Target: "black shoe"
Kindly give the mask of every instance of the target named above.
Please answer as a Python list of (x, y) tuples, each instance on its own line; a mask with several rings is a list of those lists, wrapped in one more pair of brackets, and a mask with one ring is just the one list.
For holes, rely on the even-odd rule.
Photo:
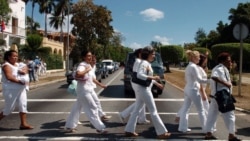
[(210, 136), (205, 136), (205, 138), (203, 139), (208, 140), (214, 140), (218, 139), (218, 138), (212, 135)]
[(242, 141), (242, 140), (236, 137), (234, 137), (228, 140), (229, 141)]

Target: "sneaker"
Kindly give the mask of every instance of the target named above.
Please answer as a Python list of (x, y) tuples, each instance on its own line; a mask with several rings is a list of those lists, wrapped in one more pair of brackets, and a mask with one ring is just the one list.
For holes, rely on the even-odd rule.
[(118, 115), (118, 116), (121, 122), (121, 123), (125, 124), (125, 120), (122, 116), (120, 112)]
[(78, 122), (77, 124), (79, 125), (82, 125), (83, 123), (79, 121)]
[(142, 122), (138, 122), (139, 125), (150, 124), (150, 121), (148, 120), (146, 120)]
[(186, 133), (187, 132), (191, 132), (191, 129), (189, 127), (186, 131), (180, 130), (177, 131), (179, 132)]
[(113, 116), (109, 116), (105, 115), (101, 117), (101, 120), (103, 121), (107, 121)]

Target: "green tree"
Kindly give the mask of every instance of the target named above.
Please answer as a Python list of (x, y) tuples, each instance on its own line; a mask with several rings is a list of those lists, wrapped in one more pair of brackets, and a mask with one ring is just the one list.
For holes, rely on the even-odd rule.
[(195, 39), (197, 45), (201, 47), (204, 46), (202, 47), (206, 46), (207, 40), (207, 36), (205, 30), (201, 28), (200, 27), (196, 33), (196, 35), (194, 39)]
[(38, 28), (40, 28), (40, 24), (37, 22), (33, 21), (31, 17), (27, 16), (26, 17), (26, 27), (27, 31), (26, 29), (27, 35), (32, 34), (32, 31), (35, 31), (33, 32), (37, 31)]
[(9, 15), (8, 15), (12, 10), (10, 8), (7, 0), (0, 0), (0, 21), (2, 21), (2, 20), (6, 22), (8, 22), (9, 18)]
[(50, 47), (43, 47), (42, 45), (43, 37), (39, 36), (41, 35), (35, 34), (30, 34), (26, 39), (26, 44), (21, 46), (19, 50), (20, 50), (20, 54), (21, 56), (25, 56), (25, 58), (35, 58), (35, 56), (38, 56), (42, 58), (46, 58), (48, 54), (50, 54), (52, 51)]

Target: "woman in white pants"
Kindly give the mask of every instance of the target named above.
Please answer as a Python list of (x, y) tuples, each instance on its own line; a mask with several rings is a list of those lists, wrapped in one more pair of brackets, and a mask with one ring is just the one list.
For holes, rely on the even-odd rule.
[(92, 68), (90, 64), (91, 60), (92, 60), (92, 56), (91, 52), (86, 50), (81, 53), (82, 59), (83, 57), (83, 62), (82, 62), (78, 65), (77, 70), (75, 75), (75, 79), (78, 81), (76, 91), (77, 95), (77, 99), (75, 103), (74, 104), (69, 116), (68, 117), (65, 125), (66, 129), (70, 132), (74, 132), (79, 120), (79, 118), (81, 111), (84, 111), (87, 117), (98, 133), (106, 133), (108, 132), (104, 129), (106, 128), (105, 126), (98, 115), (98, 107), (95, 102), (92, 95), (94, 87), (93, 86), (93, 77), (90, 73), (90, 72)]
[[(125, 118), (129, 117), (133, 111), (133, 110), (135, 106), (135, 102), (121, 112), (118, 114), (120, 115), (118, 115), (122, 123), (125, 123)], [(145, 107), (145, 103), (144, 105), (140, 111), (139, 113), (138, 120), (137, 119), (138, 124), (149, 124), (150, 122), (150, 121), (146, 119)], [(141, 51), (142, 49), (140, 48), (136, 50), (135, 49), (134, 56), (136, 57), (135, 62), (133, 66), (133, 72), (137, 72), (137, 68), (138, 68), (141, 61)], [(137, 93), (137, 88), (135, 83), (131, 81), (131, 85), (135, 93), (136, 91)]]
[(183, 132), (188, 132), (192, 130), (188, 128), (188, 120), (189, 116), (188, 113), (193, 102), (195, 105), (196, 109), (197, 109), (201, 124), (203, 132), (205, 131), (206, 116), (201, 97), (200, 88), (200, 84), (202, 83), (206, 83), (208, 82), (207, 78), (202, 78), (200, 71), (197, 65), (200, 59), (200, 53), (197, 51), (193, 51), (189, 50), (186, 52), (189, 62), (188, 66), (186, 67), (185, 74), (185, 78), (186, 84), (184, 90), (184, 102), (182, 107), (182, 111), (180, 114), (180, 120), (179, 124), (178, 131)]
[(26, 118), (27, 112), (27, 94), (25, 88), (25, 83), (24, 79), (20, 79), (19, 75), (24, 75), (28, 73), (28, 69), (27, 67), (21, 68), (23, 69), (18, 70), (18, 66), (19, 64), (17, 63), (18, 59), (18, 55), (17, 51), (11, 50), (6, 52), (5, 51), (4, 57), (5, 63), (3, 64), (1, 70), (2, 68), (3, 73), (2, 74), (3, 79), (2, 77), (3, 96), (5, 101), (3, 110), (0, 114), (0, 120), (14, 111), (15, 107), (18, 107), (21, 123), (19, 129), (23, 130), (27, 130), (35, 128), (33, 127), (27, 123)]
[(143, 106), (145, 104), (150, 114), (152, 122), (155, 128), (156, 132), (158, 138), (163, 139), (169, 138), (171, 134), (169, 133), (168, 132), (157, 111), (157, 110), (151, 90), (153, 83), (158, 87), (162, 89), (164, 89), (163, 88), (162, 84), (161, 84), (156, 81), (160, 80), (159, 76), (153, 76), (153, 71), (150, 63), (154, 60), (155, 56), (155, 52), (153, 48), (151, 47), (146, 47), (142, 49), (142, 53), (141, 54), (142, 60), (138, 67), (137, 76), (140, 79), (144, 80), (148, 79), (152, 80), (151, 84), (147, 87), (135, 84), (137, 88), (135, 93), (136, 95), (136, 101), (134, 109), (131, 115), (125, 128), (125, 135), (129, 137), (135, 137), (139, 135), (135, 132), (136, 124), (139, 113)]
[[(228, 92), (232, 92), (232, 85), (229, 72), (232, 66), (231, 57), (229, 53), (223, 52), (218, 55), (217, 59), (218, 65), (213, 68), (211, 75), (212, 80), (211, 81), (211, 94), (213, 97), (218, 89), (218, 91), (224, 89), (228, 91)], [(218, 139), (212, 134), (213, 132), (213, 125), (214, 125), (219, 114), (218, 105), (215, 99), (211, 97), (211, 101), (208, 113), (206, 128), (207, 133), (205, 137), (206, 140), (211, 140)], [(229, 133), (228, 138), (229, 141), (242, 141), (236, 137), (235, 134), (235, 115), (233, 110), (225, 113), (221, 113), (222, 116)], [(217, 84), (217, 89), (216, 86), (216, 82)]]

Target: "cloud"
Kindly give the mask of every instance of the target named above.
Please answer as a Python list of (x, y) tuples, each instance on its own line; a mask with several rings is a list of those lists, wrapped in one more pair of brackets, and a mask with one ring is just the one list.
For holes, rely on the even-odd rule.
[(134, 42), (135, 43), (131, 43), (129, 46), (129, 48), (135, 49), (142, 48), (144, 46), (138, 43)]
[(164, 13), (161, 11), (151, 8), (147, 9), (143, 11), (139, 12), (141, 13), (139, 14), (143, 16), (145, 21), (156, 21), (160, 19), (164, 18)]
[(170, 45), (170, 40), (173, 40), (166, 37), (162, 37), (158, 35), (156, 35), (155, 34), (154, 39), (158, 41), (163, 45)]

